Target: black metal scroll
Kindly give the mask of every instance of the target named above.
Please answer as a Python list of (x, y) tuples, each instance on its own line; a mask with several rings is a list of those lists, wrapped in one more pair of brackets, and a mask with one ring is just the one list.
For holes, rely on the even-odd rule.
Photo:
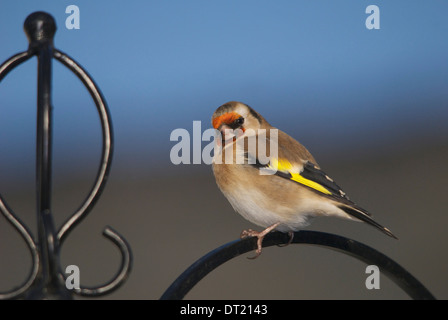
[[(103, 235), (118, 247), (122, 255), (121, 267), (113, 279), (104, 285), (94, 288), (67, 289), (65, 283), (66, 278), (60, 267), (60, 248), (69, 233), (89, 213), (100, 196), (107, 180), (110, 169), (113, 149), (113, 137), (111, 120), (105, 99), (96, 84), (84, 69), (67, 55), (54, 48), (53, 40), (56, 30), (56, 25), (52, 16), (44, 12), (35, 12), (28, 16), (24, 24), (24, 29), (29, 41), (29, 46), (27, 51), (15, 55), (0, 66), (0, 81), (14, 68), (32, 57), (36, 55), (38, 61), (37, 94), (36, 184), (37, 196), (37, 214), (38, 238), (34, 238), (31, 232), (20, 220), (0, 195), (0, 211), (7, 220), (20, 234), (27, 244), (32, 256), (32, 267), (29, 275), (22, 285), (8, 292), (0, 293), (0, 299), (26, 298), (31, 299), (71, 299), (74, 294), (86, 296), (100, 296), (111, 292), (119, 287), (126, 279), (131, 269), (132, 263), (132, 257), (131, 250), (125, 239), (110, 227), (105, 228)], [(51, 204), (52, 182), (52, 109), (51, 97), (52, 75), (52, 61), (53, 57), (59, 61), (77, 75), (87, 88), (96, 105), (101, 122), (103, 143), (101, 161), (95, 182), (87, 197), (77, 211), (57, 231), (54, 225)]]

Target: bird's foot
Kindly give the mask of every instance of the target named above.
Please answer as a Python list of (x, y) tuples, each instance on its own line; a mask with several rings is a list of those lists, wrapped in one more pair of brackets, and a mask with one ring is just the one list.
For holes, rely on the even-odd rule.
[(248, 257), (248, 259), (254, 259), (260, 256), (262, 251), (262, 242), (265, 236), (270, 232), (276, 228), (280, 223), (276, 223), (260, 232), (251, 229), (243, 230), (240, 236), (241, 240), (242, 239), (249, 237), (257, 237), (257, 244), (256, 255), (252, 257)]
[(291, 244), (294, 238), (294, 233), (293, 231), (289, 231), (288, 233), (289, 239), (287, 243), (285, 244), (278, 244), (278, 247), (285, 247)]

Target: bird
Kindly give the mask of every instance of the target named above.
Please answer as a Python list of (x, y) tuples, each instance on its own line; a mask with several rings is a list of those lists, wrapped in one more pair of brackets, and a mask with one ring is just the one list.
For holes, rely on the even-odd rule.
[(275, 230), (289, 234), (289, 244), (293, 239), (294, 232), (308, 226), (314, 217), (330, 216), (357, 221), (362, 221), (376, 228), (392, 238), (398, 239), (391, 231), (374, 220), (371, 214), (351, 200), (337, 183), (323, 171), (307, 148), (286, 133), (272, 126), (262, 115), (246, 104), (238, 101), (230, 101), (217, 108), (212, 117), (212, 125), (216, 132), (212, 167), (217, 186), (230, 203), (234, 210), (247, 220), (263, 228), (261, 232), (250, 229), (243, 230), (240, 237), (257, 237), (257, 248), (253, 259), (261, 255), (263, 238), (270, 232)]

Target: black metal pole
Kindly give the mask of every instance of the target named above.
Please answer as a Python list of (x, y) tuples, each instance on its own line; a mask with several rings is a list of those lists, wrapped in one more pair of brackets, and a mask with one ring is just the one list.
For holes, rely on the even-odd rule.
[(38, 299), (70, 298), (71, 294), (66, 288), (61, 276), (59, 258), (59, 243), (54, 226), (51, 208), (52, 176), (52, 114), (51, 93), (53, 46), (53, 40), (56, 29), (56, 25), (52, 16), (42, 12), (34, 12), (25, 21), (24, 28), (29, 41), (29, 51), (35, 53), (38, 59), (37, 117), (36, 178), (38, 245), (41, 257), (39, 275), (40, 279), (38, 288), (28, 297)]

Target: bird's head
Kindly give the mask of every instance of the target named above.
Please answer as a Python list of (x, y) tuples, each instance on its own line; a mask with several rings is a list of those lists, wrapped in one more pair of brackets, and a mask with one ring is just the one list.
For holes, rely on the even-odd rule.
[(246, 134), (250, 128), (249, 132), (255, 132), (263, 126), (265, 122), (264, 118), (249, 106), (241, 102), (231, 101), (219, 107), (214, 113), (212, 117), (212, 124), (215, 129), (219, 131), (221, 135), (221, 139), (217, 140), (218, 144), (222, 143), (223, 145), (227, 143), (232, 142)]

